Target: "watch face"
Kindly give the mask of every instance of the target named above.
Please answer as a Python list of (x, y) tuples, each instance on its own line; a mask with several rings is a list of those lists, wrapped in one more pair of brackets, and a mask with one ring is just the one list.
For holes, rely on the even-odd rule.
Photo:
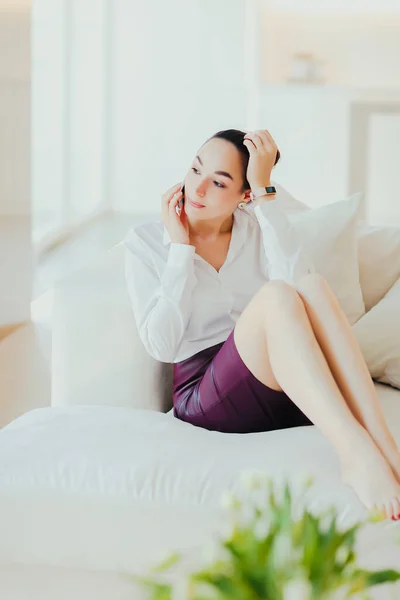
[(255, 191), (251, 191), (250, 196), (251, 200), (255, 200), (260, 197), (267, 194), (275, 194), (277, 189), (273, 186), (267, 186), (269, 187), (264, 187), (256, 189)]

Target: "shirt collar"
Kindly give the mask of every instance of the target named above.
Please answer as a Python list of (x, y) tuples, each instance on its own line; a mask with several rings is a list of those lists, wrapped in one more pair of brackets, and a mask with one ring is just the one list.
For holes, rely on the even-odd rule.
[[(247, 235), (249, 219), (249, 216), (246, 212), (239, 209), (236, 209), (233, 214), (234, 214), (234, 221), (233, 225), (231, 242), (229, 255), (231, 251), (235, 252), (241, 248), (245, 241)], [(163, 242), (164, 246), (170, 243), (170, 236), (167, 229), (164, 224)]]

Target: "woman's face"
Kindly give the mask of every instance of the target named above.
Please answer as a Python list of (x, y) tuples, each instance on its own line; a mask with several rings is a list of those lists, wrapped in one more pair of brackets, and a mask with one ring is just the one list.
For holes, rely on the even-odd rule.
[[(206, 219), (231, 216), (239, 203), (244, 200), (246, 194), (241, 191), (243, 183), (243, 169), (240, 155), (234, 144), (222, 139), (214, 138), (204, 144), (193, 161), (184, 181), (185, 187), (185, 210), (188, 215), (196, 219)], [(196, 208), (190, 204), (190, 200), (203, 205), (203, 208)]]

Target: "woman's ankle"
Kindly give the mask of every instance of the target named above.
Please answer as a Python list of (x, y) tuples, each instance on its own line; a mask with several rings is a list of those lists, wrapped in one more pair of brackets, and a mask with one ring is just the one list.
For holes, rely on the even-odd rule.
[(357, 426), (353, 427), (349, 431), (344, 430), (337, 450), (341, 464), (359, 463), (366, 454), (373, 453), (383, 454), (367, 430), (357, 422)]

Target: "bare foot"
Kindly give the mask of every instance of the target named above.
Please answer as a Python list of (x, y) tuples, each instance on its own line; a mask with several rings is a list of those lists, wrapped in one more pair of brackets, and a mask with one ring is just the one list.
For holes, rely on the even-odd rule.
[(386, 459), (375, 445), (370, 437), (360, 440), (357, 450), (350, 457), (346, 456), (342, 461), (342, 481), (353, 489), (361, 501), (368, 509), (380, 511), (385, 518), (396, 520), (400, 519), (400, 484)]
[(375, 421), (373, 426), (367, 426), (366, 429), (373, 440), (391, 467), (395, 477), (400, 484), (400, 450), (397, 446), (396, 442), (391, 432), (388, 428), (385, 421), (381, 422)]
[(386, 435), (382, 436), (382, 431), (379, 431), (380, 435), (374, 435), (375, 432), (368, 430), (377, 447), (379, 448), (382, 454), (386, 459), (390, 466), (399, 484), (400, 484), (400, 451), (396, 443), (391, 434)]

